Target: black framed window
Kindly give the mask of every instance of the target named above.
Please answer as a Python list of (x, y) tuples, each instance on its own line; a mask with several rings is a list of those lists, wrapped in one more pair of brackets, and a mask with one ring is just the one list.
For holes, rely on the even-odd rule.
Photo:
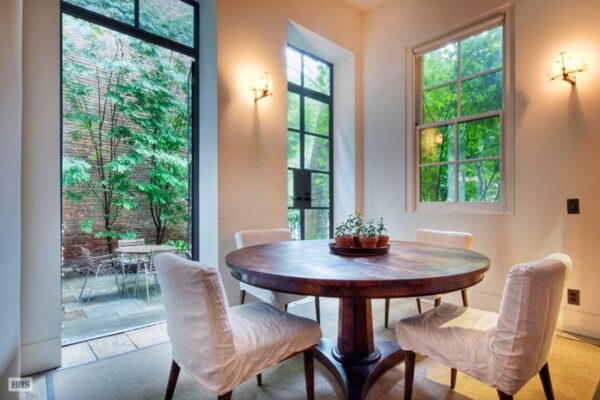
[(333, 65), (293, 46), (288, 46), (287, 51), (288, 97), (288, 222), (294, 239), (322, 239), (332, 237), (333, 205)]
[[(62, 106), (63, 230), (77, 214), (81, 229), (95, 239), (107, 239), (109, 251), (115, 248), (117, 239), (126, 238), (138, 231), (155, 229), (155, 235), (145, 232), (146, 242), (169, 243), (188, 250), (194, 259), (199, 259), (198, 248), (192, 244), (198, 243), (198, 186), (194, 174), (199, 165), (198, 154), (199, 121), (197, 117), (199, 60), (198, 32), (199, 6), (194, 0), (63, 0), (61, 4), (62, 18)], [(88, 207), (92, 219), (73, 212), (67, 217), (65, 206), (73, 207), (87, 195), (101, 200), (107, 196), (114, 201), (108, 206), (102, 201), (99, 213)], [(93, 91), (99, 102), (94, 107), (82, 100)], [(92, 126), (104, 141), (102, 146), (86, 130)], [(114, 220), (109, 230), (101, 220), (107, 215)], [(98, 157), (105, 157), (103, 170), (97, 168)], [(138, 220), (126, 215), (136, 212), (143, 217)], [(75, 232), (63, 232), (63, 241)], [(71, 32), (86, 32), (65, 37), (71, 27)], [(93, 154), (85, 157), (90, 148)], [(88, 183), (95, 179), (94, 186)]]

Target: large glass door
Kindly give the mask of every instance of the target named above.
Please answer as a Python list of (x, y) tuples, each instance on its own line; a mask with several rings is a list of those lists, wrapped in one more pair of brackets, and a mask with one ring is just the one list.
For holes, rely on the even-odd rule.
[(322, 239), (332, 237), (333, 199), (333, 125), (332, 119), (333, 103), (332, 87), (333, 77), (333, 69), (331, 64), (296, 48), (288, 46), (287, 51), (288, 95), (288, 222), (294, 239)]
[(114, 251), (127, 241), (145, 245), (167, 245), (197, 259), (196, 209), (194, 197), (198, 192), (191, 175), (197, 168), (197, 137), (198, 123), (194, 110), (197, 104), (198, 4), (191, 0), (63, 0), (62, 6), (62, 169), (63, 343), (70, 343), (154, 323), (164, 319), (159, 287), (152, 262), (152, 253), (148, 252), (126, 257)]

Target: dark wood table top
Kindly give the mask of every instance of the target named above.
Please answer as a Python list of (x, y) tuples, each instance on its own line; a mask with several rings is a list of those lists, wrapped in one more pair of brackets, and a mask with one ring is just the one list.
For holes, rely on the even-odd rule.
[(414, 242), (391, 241), (390, 253), (382, 256), (362, 257), (348, 257), (331, 254), (328, 247), (331, 240), (317, 240), (315, 241), (291, 241), (248, 247), (231, 252), (226, 257), (226, 262), (235, 278), (258, 287), (292, 293), (336, 297), (365, 297), (372, 298), (417, 296), (449, 292), (469, 287), (481, 281), (490, 264), (489, 258), (479, 253), (467, 250)]

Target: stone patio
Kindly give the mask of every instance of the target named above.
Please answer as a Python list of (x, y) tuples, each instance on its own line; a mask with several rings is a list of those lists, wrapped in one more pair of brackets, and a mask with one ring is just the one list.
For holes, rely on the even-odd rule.
[(165, 317), (159, 286), (155, 288), (153, 277), (150, 277), (149, 285), (150, 291), (150, 303), (147, 302), (144, 276), (140, 274), (140, 279), (138, 291), (135, 297), (133, 295), (135, 274), (128, 274), (127, 283), (128, 294), (120, 292), (115, 285), (114, 275), (99, 276), (88, 304), (87, 297), (93, 278), (89, 279), (82, 299), (78, 299), (84, 280), (84, 276), (77, 272), (68, 272), (64, 274), (62, 285), (62, 341), (63, 345), (71, 344), (108, 335), (124, 332), (128, 330), (151, 325), (164, 321)]

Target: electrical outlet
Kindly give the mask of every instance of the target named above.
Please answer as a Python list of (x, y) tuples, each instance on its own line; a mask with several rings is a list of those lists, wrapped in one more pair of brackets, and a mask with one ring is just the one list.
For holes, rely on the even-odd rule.
[(580, 291), (575, 289), (568, 289), (567, 292), (567, 296), (568, 304), (576, 305), (580, 305)]
[(579, 214), (580, 212), (579, 203), (579, 199), (567, 199), (567, 210), (568, 214)]

